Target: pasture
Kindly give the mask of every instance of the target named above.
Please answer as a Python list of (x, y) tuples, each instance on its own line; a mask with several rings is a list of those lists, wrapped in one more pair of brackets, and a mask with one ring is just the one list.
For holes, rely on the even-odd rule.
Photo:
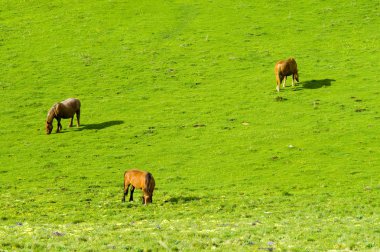
[[(224, 251), (319, 251), (338, 250), (378, 251), (380, 247), (380, 190), (379, 83), (379, 1), (248, 1), (187, 1), (183, 0), (157, 1), (0, 1), (0, 251), (154, 251), (158, 250), (181, 251), (215, 250)], [(140, 199), (142, 191), (135, 190), (135, 201), (122, 203), (124, 171), (131, 168), (151, 171), (156, 182), (153, 204), (142, 206)], [(68, 128), (69, 120), (62, 120), (62, 133), (55, 133), (56, 121), (51, 135), (45, 135), (46, 113), (52, 105), (69, 97), (75, 97), (81, 100), (81, 127)], [(291, 56), (297, 60), (300, 83), (292, 88), (290, 79), (277, 95), (274, 63)]]

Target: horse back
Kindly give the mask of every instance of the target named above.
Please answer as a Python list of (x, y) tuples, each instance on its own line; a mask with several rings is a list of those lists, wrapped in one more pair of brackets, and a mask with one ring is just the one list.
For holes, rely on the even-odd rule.
[(80, 100), (75, 98), (69, 98), (65, 100), (60, 103), (65, 106), (67, 108), (73, 109), (76, 110), (80, 109), (81, 105)]
[(275, 74), (278, 75), (287, 76), (297, 73), (297, 64), (294, 58), (288, 58), (290, 59), (280, 61), (276, 63), (275, 68)]
[(151, 174), (147, 172), (138, 170), (130, 170), (125, 172), (124, 177), (125, 184), (130, 184), (134, 186), (135, 188), (139, 189), (146, 188), (146, 185), (147, 177), (151, 176)]
[(70, 118), (76, 113), (81, 110), (80, 109), (81, 104), (79, 100), (75, 98), (69, 98), (57, 104), (56, 109), (56, 113), (59, 117), (64, 118)]

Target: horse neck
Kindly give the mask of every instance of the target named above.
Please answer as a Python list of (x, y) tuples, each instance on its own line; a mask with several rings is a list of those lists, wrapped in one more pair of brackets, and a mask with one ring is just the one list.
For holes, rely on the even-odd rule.
[(52, 122), (57, 115), (56, 106), (58, 104), (55, 104), (49, 111), (47, 117), (47, 122), (50, 123)]

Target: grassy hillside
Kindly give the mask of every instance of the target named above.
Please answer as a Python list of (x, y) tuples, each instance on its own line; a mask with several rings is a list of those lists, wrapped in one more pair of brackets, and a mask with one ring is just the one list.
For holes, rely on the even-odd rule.
[[(285, 1), (169, 1), (0, 1), (0, 231), (0, 251), (28, 250), (70, 251), (143, 250), (300, 251), (351, 250), (372, 251), (380, 250), (380, 180), (378, 83), (379, 57), (379, 3), (375, 1), (299, 1), (292, 3)], [(135, 202), (121, 204), (123, 172), (132, 167), (148, 170), (154, 175), (157, 186), (152, 205), (141, 206), (141, 191), (135, 191)], [(65, 120), (62, 133), (56, 134), (46, 135), (44, 125), (48, 109), (55, 103), (70, 97), (78, 97), (82, 103), (81, 128), (68, 128)], [(290, 56), (296, 57), (301, 81), (295, 88), (288, 86), (277, 95), (273, 70), (275, 62)]]

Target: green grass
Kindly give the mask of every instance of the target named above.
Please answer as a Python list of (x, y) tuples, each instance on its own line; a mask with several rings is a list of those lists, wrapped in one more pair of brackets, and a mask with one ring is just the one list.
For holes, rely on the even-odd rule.
[[(292, 3), (283, 1), (129, 1), (1, 1), (0, 7), (0, 251), (42, 251), (173, 250), (190, 251), (207, 250), (236, 251), (314, 251), (343, 250), (376, 251), (380, 249), (380, 183), (378, 81), (380, 6), (377, 1), (299, 1)], [(139, 199), (141, 192), (135, 191), (136, 202), (121, 204), (123, 172), (133, 166), (153, 173), (157, 186), (152, 205), (142, 206)], [(46, 136), (44, 126), (47, 111), (55, 102), (77, 96), (82, 102), (82, 127), (68, 128), (68, 120), (63, 122), (63, 132)], [(286, 87), (277, 95), (273, 70), (275, 62), (293, 55), (298, 63), (301, 82), (295, 87)]]

